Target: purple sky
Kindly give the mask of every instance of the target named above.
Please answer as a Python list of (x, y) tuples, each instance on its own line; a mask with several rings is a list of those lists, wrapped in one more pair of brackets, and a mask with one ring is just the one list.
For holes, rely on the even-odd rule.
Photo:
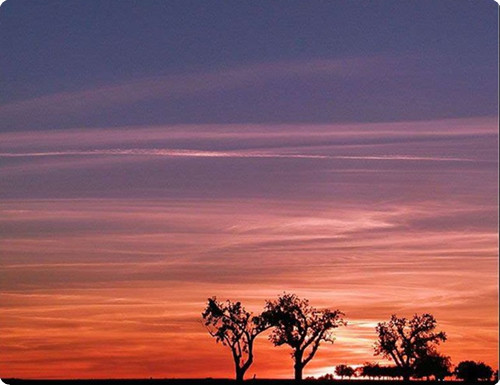
[[(230, 354), (212, 340), (201, 324), (200, 315), (208, 296), (241, 300), (254, 312), (285, 289), (311, 300), (312, 305), (343, 309), (351, 326), (338, 331), (335, 345), (322, 347), (305, 375), (332, 372), (335, 365), (373, 361), (374, 326), (394, 313), (404, 316), (430, 311), (450, 338), (441, 348), (455, 364), (464, 359), (481, 360), (498, 367), (498, 36), (498, 8), (493, 1), (305, 1), (117, 2), (7, 0), (0, 8), (0, 38), (2, 89), (0, 96), (0, 286), (2, 290), (0, 336), (2, 377), (231, 377)], [(263, 338), (258, 342), (254, 370), (261, 377), (290, 377), (292, 368), (287, 350), (274, 348)]]

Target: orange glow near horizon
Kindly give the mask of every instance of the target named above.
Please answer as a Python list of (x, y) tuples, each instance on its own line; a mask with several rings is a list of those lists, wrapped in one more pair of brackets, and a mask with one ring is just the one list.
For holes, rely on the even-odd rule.
[[(452, 370), (463, 361), (479, 361), (499, 370), (499, 184), (498, 1), (351, 1), (347, 0), (257, 1), (129, 1), (0, 0), (0, 321), (0, 379), (91, 379), (236, 379), (232, 350), (215, 340), (202, 319), (209, 299), (237, 302), (256, 316), (286, 292), (321, 310), (341, 311), (347, 324), (333, 330), (334, 343), (322, 342), (311, 361), (307, 353), (317, 346), (306, 337), (302, 378), (334, 375), (337, 366), (394, 365), (389, 359), (375, 355), (378, 323), (430, 313), (447, 339), (435, 348)], [(271, 328), (255, 339), (253, 361), (243, 379), (292, 379), (296, 376), (291, 346), (273, 346)], [(414, 375), (430, 362), (415, 359)], [(322, 322), (339, 314), (326, 312)]]
[[(449, 340), (439, 348), (456, 362), (474, 358), (497, 366), (496, 269), (495, 244), (498, 236), (487, 231), (468, 236), (452, 231), (434, 235), (424, 232), (409, 235), (394, 229), (390, 239), (378, 236), (377, 229), (388, 229), (405, 217), (434, 215), (419, 208), (397, 208), (340, 214), (332, 206), (304, 219), (298, 216), (302, 208), (262, 206), (239, 202), (240, 211), (236, 220), (232, 208), (235, 202), (204, 203), (196, 202), (142, 202), (139, 208), (130, 210), (134, 202), (46, 202), (3, 204), (4, 214), (37, 221), (59, 216), (70, 223), (77, 218), (92, 218), (97, 224), (110, 218), (139, 228), (144, 219), (156, 221), (159, 229), (175, 221), (182, 223), (195, 217), (196, 240), (189, 233), (159, 234), (118, 232), (109, 234), (60, 235), (45, 239), (35, 235), (3, 241), (3, 249), (13, 254), (37, 253), (42, 263), (4, 263), (2, 274), (16, 286), (3, 294), (2, 336), (4, 377), (48, 378), (151, 377), (232, 377), (232, 363), (228, 349), (215, 344), (202, 325), (200, 314), (208, 297), (214, 295), (221, 299), (241, 300), (248, 309), (258, 312), (266, 301), (286, 290), (309, 299), (314, 306), (338, 308), (345, 312), (349, 325), (337, 330), (334, 345), (324, 344), (315, 358), (306, 368), (306, 375), (321, 374), (329, 367), (342, 363), (356, 365), (368, 361), (384, 361), (372, 355), (376, 322), (387, 320), (392, 313), (409, 317), (414, 313), (429, 312), (437, 317), (439, 329), (447, 332)], [(276, 348), (262, 335), (255, 349), (256, 362), (249, 372), (260, 377), (290, 377), (291, 361), (288, 348)], [(305, 266), (304, 261), (309, 258), (311, 244), (322, 244), (314, 253), (314, 259)], [(283, 240), (297, 245), (290, 256)], [(56, 256), (70, 252), (72, 257), (63, 262)], [(469, 256), (473, 253), (482, 259), (480, 266)], [(178, 204), (188, 206), (178, 213)], [(357, 233), (361, 228), (364, 239), (359, 239)], [(172, 257), (161, 258), (161, 250)], [(462, 258), (449, 257), (459, 252)]]
[[(285, 291), (295, 293), (319, 308), (338, 308), (344, 312), (349, 326), (337, 329), (335, 344), (323, 344), (304, 372), (305, 376), (331, 372), (336, 364), (388, 363), (373, 354), (376, 322), (388, 320), (391, 314), (408, 317), (425, 311), (433, 314), (449, 339), (438, 348), (456, 364), (465, 359), (480, 360), (498, 369), (498, 259), (496, 122), (481, 119), (388, 125), (377, 137), (377, 127), (316, 127), (308, 137), (286, 127), (264, 129), (257, 127), (199, 128), (200, 137), (192, 130), (188, 139), (201, 156), (174, 157), (149, 151), (114, 154), (110, 150), (129, 145), (127, 135), (111, 131), (95, 132), (97, 143), (107, 138), (108, 151), (96, 150), (92, 132), (40, 134), (40, 148), (31, 148), (38, 134), (4, 134), (0, 151), (26, 154), (2, 163), (5, 189), (17, 187), (0, 205), (2, 298), (0, 377), (41, 378), (145, 378), (234, 377), (230, 351), (210, 338), (200, 318), (208, 296), (241, 301), (246, 308), (258, 313), (266, 302)], [(292, 378), (292, 361), (287, 347), (274, 348), (265, 334), (257, 339), (254, 364), (246, 376)], [(215, 138), (230, 143), (241, 134), (240, 149), (217, 150), (230, 155), (203, 158), (202, 144)], [(90, 154), (32, 157), (33, 152), (69, 151), (75, 135)], [(165, 148), (175, 143), (175, 133), (151, 128), (148, 135)], [(401, 144), (401, 128), (410, 125), (409, 144)], [(356, 144), (366, 131), (375, 143)], [(263, 146), (274, 136), (278, 138), (275, 151)], [(138, 148), (136, 131), (131, 139)], [(441, 132), (449, 136), (435, 141)], [(313, 144), (298, 148), (309, 139)], [(411, 141), (419, 137), (418, 147)]]

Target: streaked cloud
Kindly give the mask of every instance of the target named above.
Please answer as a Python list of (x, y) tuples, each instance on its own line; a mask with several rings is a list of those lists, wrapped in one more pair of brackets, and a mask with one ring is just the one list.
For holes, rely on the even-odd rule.
[[(367, 361), (389, 363), (372, 355), (376, 324), (394, 313), (406, 317), (430, 311), (450, 338), (439, 349), (456, 363), (465, 359), (480, 360), (498, 368), (498, 85), (497, 24), (492, 2), (397, 2), (383, 2), (316, 1), (288, 2), (285, 12), (279, 2), (129, 2), (9, 1), (1, 8), (0, 39), (2, 90), (0, 97), (0, 378), (154, 378), (233, 377), (233, 364), (228, 349), (214, 342), (202, 323), (201, 313), (209, 296), (240, 301), (251, 311), (260, 312), (266, 300), (288, 291), (309, 299), (316, 307), (344, 310), (349, 326), (337, 329), (335, 344), (323, 344), (304, 375), (331, 373), (337, 364), (360, 365)], [(266, 332), (255, 341), (255, 361), (246, 377), (290, 378), (293, 370), (289, 347), (273, 347)]]
[(75, 156), (116, 155), (129, 155), (150, 156), (173, 157), (203, 157), (236, 158), (288, 158), (321, 159), (339, 159), (362, 160), (386, 160), (409, 161), (446, 161), (473, 162), (474, 159), (446, 157), (433, 157), (398, 155), (364, 156), (350, 156), (346, 155), (342, 156), (303, 154), (270, 153), (243, 151), (237, 152), (205, 151), (165, 149), (108, 149), (104, 150), (76, 151), (43, 152), (25, 153), (0, 153), (0, 157), (34, 157)]
[[(44, 365), (46, 376), (57, 375), (57, 363), (66, 365), (71, 376), (93, 375), (120, 362), (130, 362), (130, 367), (114, 368), (116, 376), (129, 377), (141, 362), (152, 367), (152, 375), (187, 376), (180, 361), (192, 358), (192, 342), (198, 345), (196, 356), (203, 363), (196, 367), (201, 376), (229, 376), (231, 367), (226, 351), (214, 343), (202, 327), (199, 317), (206, 297), (238, 298), (257, 312), (265, 300), (287, 289), (308, 298), (319, 307), (338, 307), (345, 311), (352, 324), (344, 330), (338, 330), (335, 345), (324, 347), (306, 372), (315, 373), (334, 363), (358, 364), (374, 360), (371, 347), (374, 341), (373, 324), (395, 313), (408, 316), (416, 312), (429, 311), (435, 315), (450, 338), (442, 350), (458, 361), (474, 355), (493, 363), (496, 349), (484, 347), (485, 339), (495, 343), (497, 326), (495, 319), (497, 240), (495, 227), (471, 229), (464, 214), (484, 210), (480, 202), (443, 206), (433, 201), (405, 204), (393, 203), (360, 209), (347, 202), (307, 204), (303, 202), (275, 202), (255, 199), (226, 201), (192, 200), (93, 200), (9, 201), (3, 203), (0, 225), (4, 228), (2, 274), (3, 343), (9, 353), (4, 359), (13, 369), (25, 367), (27, 350), (34, 361)], [(257, 346), (258, 357), (254, 371), (287, 377), (291, 366), (287, 349), (276, 349), (262, 338)], [(432, 230), (432, 220), (439, 221), (442, 216), (461, 218), (451, 229)], [(156, 361), (154, 352), (167, 350), (174, 345), (183, 353)], [(462, 348), (462, 335), (465, 329), (471, 344), (465, 354)], [(462, 314), (467, 316), (467, 327), (455, 319)], [(430, 227), (414, 226), (425, 218)], [(79, 347), (79, 357), (71, 357), (75, 347)], [(33, 337), (34, 327), (40, 332)]]
[[(498, 227), (497, 222), (497, 136), (495, 120), (480, 118), (382, 124), (173, 126), (37, 132), (0, 133), (1, 182), (0, 227), (1, 237), (2, 336), (4, 376), (58, 377), (61, 364), (66, 368), (65, 377), (98, 377), (104, 371), (118, 377), (131, 377), (145, 366), (152, 377), (189, 377), (194, 359), (198, 376), (226, 377), (231, 375), (231, 360), (224, 348), (215, 344), (201, 324), (200, 313), (208, 296), (238, 299), (257, 312), (266, 300), (284, 291), (295, 292), (317, 306), (339, 308), (346, 312), (351, 326), (338, 330), (336, 343), (322, 348), (305, 373), (318, 375), (338, 363), (359, 364), (380, 359), (373, 356), (374, 324), (395, 314), (410, 316), (416, 312), (432, 312), (450, 338), (441, 349), (455, 360), (478, 359), (496, 365), (498, 335), (497, 298)], [(273, 348), (264, 335), (257, 343), (254, 371), (260, 376), (290, 377), (291, 364), (287, 348)], [(469, 342), (467, 352), (462, 348), (465, 335)]]
[(353, 72), (370, 71), (375, 63), (391, 64), (395, 60), (379, 57), (372, 58), (330, 59), (322, 59), (299, 62), (279, 62), (258, 64), (210, 72), (169, 75), (133, 80), (118, 84), (71, 92), (63, 92), (41, 96), (37, 98), (13, 102), (0, 106), (0, 115), (7, 119), (25, 120), (26, 114), (35, 115), (44, 118), (51, 117), (55, 114), (91, 113), (93, 109), (121, 105), (128, 105), (151, 99), (155, 100), (160, 99), (167, 100), (192, 95), (199, 95), (209, 92), (236, 89), (262, 84), (274, 79), (282, 79), (322, 75), (345, 76)]
[[(494, 116), (494, 107), (491, 102), (496, 93), (495, 87), (481, 79), (482, 92), (470, 96), (470, 87), (450, 79), (450, 72), (440, 71), (440, 77), (428, 70), (435, 69), (435, 62), (417, 55), (406, 54), (389, 56), (375, 55), (367, 57), (353, 57), (266, 62), (231, 67), (221, 66), (215, 69), (120, 80), (110, 84), (98, 84), (86, 89), (66, 90), (23, 100), (14, 100), (0, 106), (0, 114), (6, 131), (48, 130), (55, 128), (115, 126), (136, 124), (227, 123), (253, 122), (257, 123), (312, 122), (406, 121), (425, 118), (430, 119), (457, 117)], [(441, 66), (451, 68), (457, 65), (452, 58), (443, 57)], [(467, 69), (473, 77), (479, 69), (471, 67)], [(447, 99), (441, 96), (446, 89)], [(470, 97), (478, 99), (471, 104)], [(390, 112), (385, 108), (391, 104)], [(432, 94), (428, 91), (436, 88)]]

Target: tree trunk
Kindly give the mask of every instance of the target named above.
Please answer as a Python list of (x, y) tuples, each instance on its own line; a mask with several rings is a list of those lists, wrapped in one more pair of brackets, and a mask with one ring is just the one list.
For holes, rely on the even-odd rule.
[(298, 381), (301, 381), (302, 379), (302, 375), (303, 367), (301, 364), (297, 364), (297, 362), (294, 366), (294, 379)]
[(410, 377), (412, 372), (412, 368), (408, 366), (403, 366), (401, 367), (402, 373), (403, 381), (410, 381)]
[(241, 368), (237, 367), (236, 370), (236, 381), (243, 381), (245, 372), (246, 371)]
[(252, 353), (253, 345), (253, 340), (250, 340), (248, 346), (248, 356), (246, 362), (241, 360), (241, 356), (240, 356), (235, 352), (237, 351), (233, 351), (233, 356), (235, 365), (236, 377), (236, 381), (242, 381), (244, 380), (244, 376), (246, 372), (252, 364), (253, 362), (253, 351)]
[(302, 380), (302, 374), (303, 368), (304, 366), (302, 362), (303, 352), (299, 350), (296, 350), (294, 354), (294, 359), (295, 363), (294, 364), (294, 378), (297, 382)]

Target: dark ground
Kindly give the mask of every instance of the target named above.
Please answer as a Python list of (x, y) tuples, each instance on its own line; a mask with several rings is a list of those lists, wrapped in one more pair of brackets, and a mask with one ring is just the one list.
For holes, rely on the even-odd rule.
[[(83, 380), (33, 380), (11, 379), (2, 379), (4, 383), (11, 385), (22, 384), (45, 385), (51, 384), (58, 385), (108, 385), (106, 384), (116, 385), (123, 383), (131, 385), (195, 385), (199, 384), (206, 385), (233, 385), (237, 381), (225, 379), (118, 379), (99, 379), (93, 380), (89, 379)], [(464, 385), (469, 384), (462, 381), (445, 381), (441, 382), (433, 381), (417, 381), (405, 382), (401, 381), (367, 380), (303, 380), (304, 385), (333, 385), (401, 385), (408, 384), (443, 385), (447, 384)], [(295, 385), (298, 383), (294, 380), (250, 379), (244, 382), (249, 385), (253, 384), (258, 385)], [(483, 381), (480, 384), (486, 385), (495, 383)]]

